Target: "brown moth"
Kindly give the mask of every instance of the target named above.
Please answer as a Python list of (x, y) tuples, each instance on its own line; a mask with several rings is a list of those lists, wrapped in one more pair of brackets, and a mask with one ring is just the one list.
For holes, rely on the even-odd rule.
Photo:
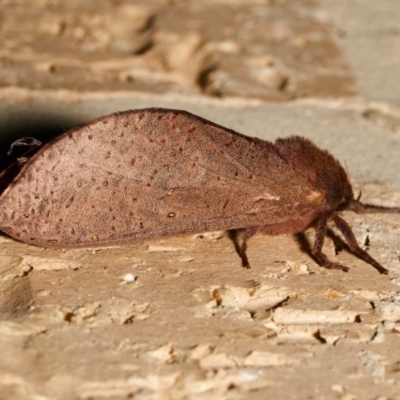
[[(338, 213), (353, 203), (355, 211), (365, 211), (365, 207), (353, 199), (353, 192), (345, 171), (339, 163), (330, 153), (315, 146), (310, 140), (296, 136), (278, 140), (274, 143), (246, 136), (184, 111), (161, 109), (143, 109), (112, 114), (78, 126), (55, 138), (30, 157), (6, 186), (0, 197), (0, 230), (17, 239), (37, 246), (67, 248), (123, 244), (174, 235), (244, 228), (239, 254), (245, 267), (249, 267), (246, 251), (248, 239), (257, 233), (276, 234), (301, 232), (312, 226), (316, 228), (316, 239), (311, 253), (321, 266), (348, 271), (347, 267), (330, 261), (322, 251), (328, 221), (332, 220), (343, 235), (352, 252), (384, 274), (388, 271), (358, 245), (352, 230)], [(3, 183), (11, 174), (10, 168), (1, 175)]]

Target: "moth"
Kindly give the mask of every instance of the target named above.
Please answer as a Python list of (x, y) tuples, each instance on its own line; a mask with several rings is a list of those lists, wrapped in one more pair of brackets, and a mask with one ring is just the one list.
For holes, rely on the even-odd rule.
[(18, 240), (38, 246), (61, 248), (94, 247), (131, 243), (150, 239), (209, 231), (242, 229), (241, 245), (237, 247), (244, 267), (249, 267), (247, 244), (250, 238), (258, 233), (273, 235), (302, 232), (310, 227), (316, 228), (316, 238), (311, 253), (319, 265), (330, 269), (349, 270), (346, 266), (330, 261), (322, 251), (328, 221), (333, 221), (344, 237), (351, 251), (383, 274), (389, 272), (359, 246), (350, 227), (340, 215), (340, 211), (350, 208), (359, 212), (367, 211), (367, 207), (354, 198), (351, 184), (343, 167), (328, 151), (320, 149), (308, 139), (297, 136), (279, 139), (274, 143), (246, 136), (184, 111), (152, 108), (116, 113), (84, 123), (56, 137), (27, 158), (22, 166), (9, 168), (0, 176), (3, 187), (0, 197), (0, 230)]

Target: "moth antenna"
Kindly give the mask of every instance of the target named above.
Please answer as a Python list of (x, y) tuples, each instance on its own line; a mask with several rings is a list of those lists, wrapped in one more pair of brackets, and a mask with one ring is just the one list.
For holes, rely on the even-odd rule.
[(362, 194), (362, 191), (361, 188), (358, 196), (356, 200), (355, 201), (355, 202), (359, 202), (361, 198)]

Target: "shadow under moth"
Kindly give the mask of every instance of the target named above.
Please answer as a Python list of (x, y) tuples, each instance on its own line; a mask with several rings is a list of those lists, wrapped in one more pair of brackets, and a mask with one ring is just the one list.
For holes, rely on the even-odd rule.
[(246, 136), (184, 111), (151, 108), (116, 113), (82, 124), (58, 136), (30, 155), (26, 156), (23, 165), (11, 166), (1, 174), (2, 190), (0, 198), (0, 230), (18, 240), (38, 246), (61, 248), (94, 247), (116, 245), (169, 236), (209, 231), (242, 229), (241, 242), (237, 248), (244, 267), (250, 267), (246, 253), (248, 240), (258, 232), (273, 235), (302, 232), (310, 227), (316, 228), (316, 238), (311, 253), (320, 266), (347, 271), (347, 267), (330, 261), (322, 251), (328, 221), (332, 221), (343, 235), (351, 251), (383, 274), (389, 272), (359, 246), (350, 227), (339, 214), (347, 208), (357, 212), (399, 212), (400, 208), (387, 208), (362, 204), (354, 195), (345, 170), (329, 152), (320, 149), (308, 139), (297, 136), (279, 139), (274, 143)]

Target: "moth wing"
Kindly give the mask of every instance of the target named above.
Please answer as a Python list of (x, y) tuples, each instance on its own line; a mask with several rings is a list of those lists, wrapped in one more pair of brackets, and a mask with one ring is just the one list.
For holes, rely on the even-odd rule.
[(30, 159), (0, 197), (1, 211), (1, 230), (17, 239), (40, 246), (70, 247), (120, 244), (171, 235), (281, 223), (311, 212), (318, 197), (306, 178), (294, 170), (280, 155), (273, 144), (242, 135), (185, 112), (159, 109), (147, 109), (114, 114), (74, 128), (50, 142)]

